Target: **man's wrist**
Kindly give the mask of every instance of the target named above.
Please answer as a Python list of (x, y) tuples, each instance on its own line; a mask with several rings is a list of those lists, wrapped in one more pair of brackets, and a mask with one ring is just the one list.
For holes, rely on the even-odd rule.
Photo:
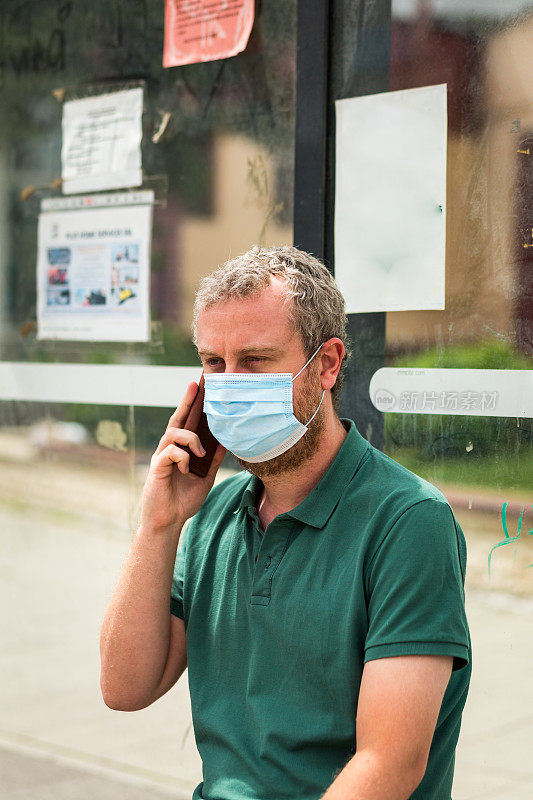
[(179, 520), (169, 524), (159, 525), (149, 520), (141, 520), (137, 529), (136, 536), (139, 538), (163, 538), (173, 540), (178, 539), (183, 528), (186, 520)]

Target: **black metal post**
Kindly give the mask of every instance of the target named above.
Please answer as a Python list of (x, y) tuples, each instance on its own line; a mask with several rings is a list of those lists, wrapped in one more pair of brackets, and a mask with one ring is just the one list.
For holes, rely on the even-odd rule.
[(329, 0), (298, 0), (296, 103), (294, 202), (294, 245), (323, 260), (324, 254), (326, 123), (328, 22)]
[[(334, 246), (335, 159), (335, 100), (387, 91), (390, 87), (391, 0), (330, 0), (330, 31), (327, 121), (327, 142), (324, 259), (334, 269), (335, 259)], [(352, 356), (347, 365), (341, 400), (341, 415), (353, 419), (362, 435), (378, 448), (383, 448), (383, 414), (371, 404), (368, 390), (371, 377), (385, 363), (385, 312), (348, 314), (348, 329), (352, 344)]]
[[(296, 133), (294, 209), (294, 244), (323, 260), (334, 274), (335, 133), (335, 100), (389, 90), (390, 77), (391, 0), (298, 0)], [(373, 373), (385, 363), (385, 313), (380, 313), (348, 314), (348, 325), (353, 354), (347, 366), (341, 401), (341, 415), (354, 419), (361, 433), (377, 447), (383, 447), (383, 416), (371, 403), (367, 390)]]

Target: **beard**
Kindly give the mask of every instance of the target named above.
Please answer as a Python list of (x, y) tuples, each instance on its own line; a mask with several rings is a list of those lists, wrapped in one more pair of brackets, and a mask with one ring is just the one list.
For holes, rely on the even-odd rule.
[[(293, 446), (283, 453), (264, 462), (250, 463), (235, 456), (236, 460), (243, 469), (261, 479), (265, 477), (276, 476), (295, 471), (315, 454), (319, 447), (325, 424), (325, 407), (323, 402), (316, 415), (310, 424), (307, 431)], [(294, 416), (304, 425), (312, 416), (320, 402), (322, 395), (322, 389), (318, 381), (318, 372), (315, 376), (310, 373), (305, 377), (297, 397), (293, 395)]]

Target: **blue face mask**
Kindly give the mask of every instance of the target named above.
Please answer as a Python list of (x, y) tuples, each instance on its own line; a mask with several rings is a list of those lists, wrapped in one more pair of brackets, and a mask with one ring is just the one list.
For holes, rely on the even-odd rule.
[(221, 444), (242, 460), (253, 463), (267, 461), (287, 451), (306, 433), (308, 426), (320, 408), (325, 394), (324, 390), (318, 407), (304, 426), (295, 416), (293, 406), (293, 382), (309, 364), (323, 346), (321, 345), (295, 377), (290, 373), (221, 373), (205, 374), (205, 390), (204, 407), (210, 431)]

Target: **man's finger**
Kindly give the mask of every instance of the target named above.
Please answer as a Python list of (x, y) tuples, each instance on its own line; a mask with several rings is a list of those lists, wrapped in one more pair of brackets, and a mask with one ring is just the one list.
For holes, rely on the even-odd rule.
[(201, 444), (199, 437), (195, 432), (183, 429), (169, 427), (161, 439), (155, 453), (157, 455), (169, 444), (186, 445), (190, 447), (196, 454), (201, 457), (205, 455), (205, 450)]
[(151, 462), (151, 467), (154, 473), (157, 473), (158, 469), (162, 467), (168, 467), (169, 463), (175, 463), (178, 467), (179, 471), (186, 475), (189, 471), (189, 466), (190, 454), (173, 444), (169, 444), (158, 454), (153, 456)]
[(198, 384), (195, 382), (191, 382), (188, 386), (185, 394), (180, 404), (176, 409), (169, 421), (167, 428), (173, 427), (178, 428), (183, 428), (192, 405), (198, 391)]

